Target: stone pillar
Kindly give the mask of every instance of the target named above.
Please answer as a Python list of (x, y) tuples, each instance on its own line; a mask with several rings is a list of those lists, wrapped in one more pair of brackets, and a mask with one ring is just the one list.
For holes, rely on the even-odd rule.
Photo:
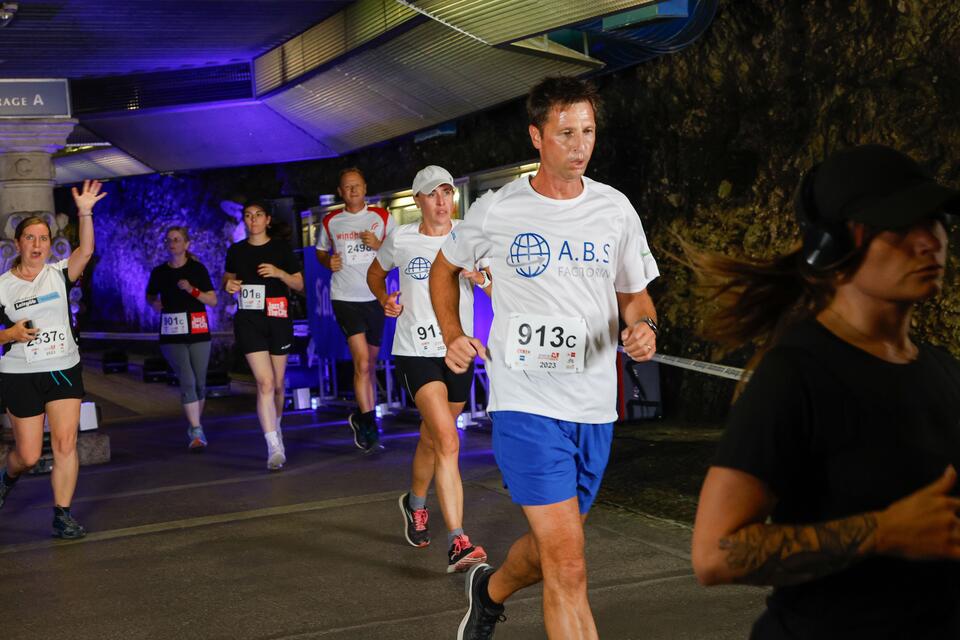
[(52, 154), (65, 146), (67, 138), (78, 121), (74, 119), (55, 118), (0, 119), (0, 237), (12, 239), (16, 223), (26, 215), (40, 215), (52, 222), (55, 214), (53, 192), (55, 177)]

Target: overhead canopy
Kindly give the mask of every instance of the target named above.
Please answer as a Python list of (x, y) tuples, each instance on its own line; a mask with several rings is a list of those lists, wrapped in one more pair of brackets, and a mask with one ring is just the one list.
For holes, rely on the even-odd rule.
[[(571, 29), (640, 8), (677, 3), (673, 0), (554, 0), (451, 0), (260, 1), (156, 2), (152, 0), (47, 0), (42, 5), (23, 1), (16, 17), (0, 34), (0, 77), (71, 77), (74, 111), (84, 128), (74, 136), (72, 149), (57, 159), (58, 182), (142, 173), (282, 162), (334, 156), (424, 129), (518, 97), (545, 75), (584, 75), (602, 68), (605, 62), (570, 36)], [(546, 35), (565, 28), (564, 39)]]

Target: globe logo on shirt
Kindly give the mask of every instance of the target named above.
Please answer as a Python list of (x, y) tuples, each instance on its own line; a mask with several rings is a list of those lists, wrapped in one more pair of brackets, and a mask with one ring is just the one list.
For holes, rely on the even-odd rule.
[(511, 244), (507, 261), (508, 266), (513, 267), (519, 275), (528, 278), (533, 278), (541, 274), (546, 270), (550, 260), (551, 254), (549, 245), (543, 237), (535, 233), (529, 232), (517, 235)]
[(404, 270), (405, 274), (417, 280), (424, 280), (428, 278), (432, 262), (424, 257), (414, 257), (408, 264)]

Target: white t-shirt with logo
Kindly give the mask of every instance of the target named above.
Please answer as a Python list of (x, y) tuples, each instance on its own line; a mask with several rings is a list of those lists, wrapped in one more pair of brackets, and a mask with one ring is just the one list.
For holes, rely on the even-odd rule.
[(580, 423), (604, 423), (616, 420), (616, 350), (619, 326), (616, 293), (639, 293), (660, 273), (650, 250), (638, 215), (626, 197), (614, 188), (583, 177), (584, 191), (575, 199), (557, 200), (539, 195), (524, 177), (480, 198), (470, 209), (464, 222), (453, 230), (441, 249), (448, 262), (467, 269), (482, 259), (488, 262), (493, 281), (492, 302), (494, 317), (489, 338), (487, 368), (492, 388), (487, 411), (512, 410)]
[(0, 373), (29, 373), (64, 370), (69, 369), (79, 363), (80, 355), (71, 329), (65, 273), (68, 263), (66, 259), (53, 264), (46, 264), (34, 280), (30, 282), (15, 276), (12, 270), (0, 275), (0, 309), (13, 324), (24, 319), (31, 320), (34, 327), (38, 329), (37, 337), (28, 343), (12, 342), (9, 350), (0, 360)]
[(387, 210), (377, 207), (365, 207), (360, 211), (352, 213), (342, 209), (327, 214), (322, 220), (321, 230), (317, 242), (316, 248), (327, 253), (341, 255), (342, 268), (332, 274), (331, 289), (331, 299), (343, 301), (362, 302), (376, 300), (367, 285), (366, 278), (368, 268), (377, 252), (363, 243), (360, 233), (364, 231), (371, 231), (382, 240), (398, 226)]
[[(393, 355), (405, 356), (442, 357), (445, 353), (445, 348), (430, 298), (429, 285), (429, 270), (439, 250), (449, 235), (427, 236), (419, 232), (420, 222), (400, 226), (389, 235), (377, 253), (377, 261), (386, 272), (399, 267), (400, 301), (404, 308), (397, 320), (392, 350)], [(473, 284), (469, 279), (460, 277), (460, 290), (459, 315), (466, 334), (473, 335)], [(453, 219), (454, 228), (462, 221)]]

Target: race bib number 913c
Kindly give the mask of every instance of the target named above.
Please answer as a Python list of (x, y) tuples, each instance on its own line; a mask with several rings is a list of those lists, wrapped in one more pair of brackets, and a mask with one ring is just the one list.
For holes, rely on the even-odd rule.
[(61, 325), (39, 329), (36, 337), (24, 346), (26, 362), (35, 362), (66, 355), (68, 342), (68, 329)]
[(583, 371), (584, 363), (584, 350), (586, 342), (586, 327), (584, 318), (540, 316), (516, 313), (511, 315), (509, 322), (505, 356), (507, 366), (513, 370), (543, 371), (557, 373), (579, 373)]

